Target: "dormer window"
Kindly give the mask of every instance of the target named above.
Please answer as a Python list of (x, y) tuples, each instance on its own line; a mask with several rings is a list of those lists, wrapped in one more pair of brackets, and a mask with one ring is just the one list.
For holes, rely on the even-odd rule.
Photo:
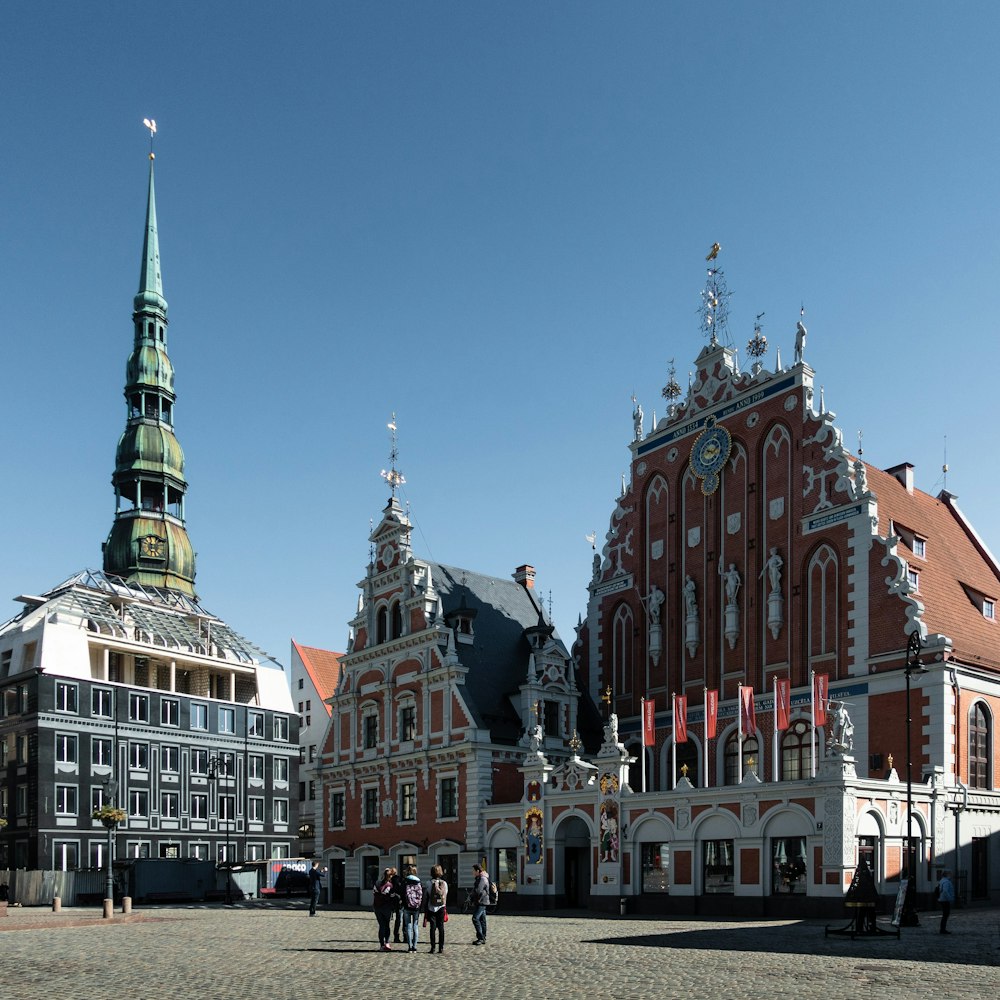
[(982, 615), (987, 621), (996, 621), (996, 598), (987, 596), (982, 592), (974, 589), (968, 585), (962, 584), (967, 596), (972, 604)]
[(907, 578), (911, 592), (917, 592), (919, 589), (919, 572), (913, 569), (909, 568), (907, 570)]
[(917, 536), (914, 536), (912, 546), (913, 555), (922, 559), (926, 558), (926, 540)]

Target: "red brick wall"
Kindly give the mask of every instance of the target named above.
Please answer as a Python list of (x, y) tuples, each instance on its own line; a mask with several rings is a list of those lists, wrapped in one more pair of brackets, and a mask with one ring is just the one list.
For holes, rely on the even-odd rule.
[(671, 861), (674, 875), (673, 879), (676, 885), (692, 885), (692, 852), (689, 850), (677, 850), (672, 852)]
[(740, 848), (740, 885), (758, 885), (760, 880), (760, 848)]

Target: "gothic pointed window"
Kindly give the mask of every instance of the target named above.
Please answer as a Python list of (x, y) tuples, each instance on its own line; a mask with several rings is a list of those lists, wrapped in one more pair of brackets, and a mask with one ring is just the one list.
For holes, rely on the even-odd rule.
[(807, 599), (809, 667), (814, 670), (837, 676), (839, 612), (839, 568), (836, 554), (831, 546), (824, 544), (816, 550), (809, 562), (806, 575), (808, 591)]
[(388, 612), (386, 606), (381, 606), (376, 613), (376, 644), (386, 643), (387, 637)]
[(613, 652), (613, 682), (616, 695), (631, 691), (631, 678), (630, 674), (633, 664), (633, 647), (634, 631), (632, 611), (628, 605), (621, 604), (614, 614), (612, 630)]
[(391, 607), (391, 637), (395, 639), (403, 635), (403, 621), (400, 601), (394, 601)]

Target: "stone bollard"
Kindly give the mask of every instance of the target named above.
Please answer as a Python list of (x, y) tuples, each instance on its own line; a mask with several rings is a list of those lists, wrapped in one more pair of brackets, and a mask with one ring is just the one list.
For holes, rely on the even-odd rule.
[(122, 899), (122, 914), (130, 914), (132, 907), (132, 898), (128, 896), (124, 896)]
[(102, 919), (109, 919), (113, 918), (114, 912), (114, 904), (112, 899), (105, 898), (103, 901), (103, 908)]
[(61, 897), (55, 896), (52, 901), (52, 912), (57, 913), (61, 912)]

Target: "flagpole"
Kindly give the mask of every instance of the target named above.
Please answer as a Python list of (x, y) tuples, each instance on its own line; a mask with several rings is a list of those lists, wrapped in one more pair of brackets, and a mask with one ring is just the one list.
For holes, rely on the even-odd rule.
[(671, 753), (672, 761), (671, 765), (672, 771), (672, 780), (671, 787), (676, 788), (677, 772), (676, 764), (677, 742), (677, 713), (676, 694), (672, 692), (672, 749)]
[(642, 698), (640, 702), (641, 738), (641, 771), (642, 793), (646, 794), (646, 757), (647, 753), (646, 742), (646, 714), (645, 709), (646, 699)]
[(703, 689), (703, 705), (704, 715), (703, 734), (704, 764), (703, 782), (702, 787), (709, 788), (709, 745), (708, 730), (709, 726), (708, 711), (707, 685)]
[(740, 682), (738, 685), (738, 746), (737, 763), (738, 767), (737, 778), (737, 784), (742, 784), (743, 776), (743, 752), (742, 748), (743, 740), (743, 707), (742, 692), (743, 686)]
[(815, 674), (815, 670), (810, 670), (810, 676), (811, 696), (810, 700), (811, 708), (812, 734), (811, 738), (812, 742), (810, 757), (811, 763), (811, 777), (816, 778), (817, 733), (816, 718), (816, 703)]
[(772, 752), (773, 760), (773, 782), (779, 781), (778, 768), (778, 693), (777, 676), (773, 677), (774, 706), (773, 721), (774, 727)]

